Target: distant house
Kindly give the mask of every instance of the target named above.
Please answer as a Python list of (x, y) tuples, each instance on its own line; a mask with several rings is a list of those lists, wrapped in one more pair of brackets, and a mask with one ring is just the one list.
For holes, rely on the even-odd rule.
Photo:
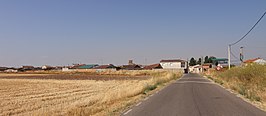
[(2, 72), (8, 69), (7, 67), (0, 67), (0, 72)]
[(193, 65), (195, 66), (190, 66), (189, 68), (189, 72), (198, 73), (200, 73), (202, 68), (202, 66), (200, 65)]
[(24, 71), (34, 70), (35, 69), (34, 66), (22, 66), (21, 70), (22, 69)]
[(81, 66), (85, 66), (87, 64), (72, 64), (74, 65), (68, 68), (73, 69), (77, 69)]
[(265, 60), (261, 58), (256, 58), (252, 59), (246, 60), (243, 62), (247, 64), (249, 63), (253, 63), (262, 64), (262, 65), (266, 64), (266, 60)]
[(6, 70), (3, 72), (12, 73), (17, 73), (19, 71), (15, 69), (10, 69), (12, 68)]
[(93, 68), (93, 69), (100, 70), (117, 70), (117, 67), (112, 64), (107, 64), (109, 65), (101, 65)]
[(51, 70), (56, 68), (48, 65), (45, 65), (40, 68), (43, 70)]
[(89, 64), (87, 65), (83, 65), (76, 68), (78, 69), (91, 69), (96, 67), (100, 65), (97, 64)]
[(134, 64), (132, 65), (124, 65), (120, 68), (123, 70), (141, 70), (141, 66), (139, 65)]
[(226, 58), (215, 58), (211, 59), (212, 61), (212, 65), (214, 66), (218, 66), (218, 65), (222, 67), (228, 67), (228, 59)]
[(135, 62), (134, 64), (133, 60), (129, 60), (128, 65), (135, 65)]
[(88, 69), (94, 69), (98, 67), (98, 68), (102, 68), (97, 66), (100, 66), (97, 64), (73, 64), (73, 66), (64, 66), (60, 67), (60, 70), (65, 71), (86, 71)]
[(138, 65), (134, 63), (133, 64), (133, 60), (129, 60), (128, 65), (124, 65), (120, 66), (120, 69), (125, 70), (141, 70), (142, 68), (142, 66), (140, 65)]
[(42, 67), (34, 67), (35, 72), (36, 71), (40, 71), (43, 70)]
[(71, 71), (71, 69), (70, 71), (68, 67), (63, 67), (62, 70), (64, 72)]
[(61, 70), (65, 67), (63, 66), (57, 66), (53, 67), (56, 69), (53, 70)]
[(147, 70), (152, 70), (159, 69), (163, 69), (163, 67), (159, 64), (153, 64), (151, 65), (146, 66), (142, 69)]
[(211, 68), (213, 68), (213, 67), (212, 63), (204, 63), (203, 65), (199, 65), (189, 66), (189, 72), (198, 73), (200, 73), (202, 70), (203, 68), (203, 71), (207, 71)]
[(212, 63), (204, 63), (202, 66), (202, 67), (204, 70), (208, 70), (208, 69), (212, 68)]
[(173, 60), (162, 60), (161, 59), (160, 64), (163, 68), (164, 69), (180, 70), (182, 70), (187, 69), (187, 62), (185, 60), (175, 59)]

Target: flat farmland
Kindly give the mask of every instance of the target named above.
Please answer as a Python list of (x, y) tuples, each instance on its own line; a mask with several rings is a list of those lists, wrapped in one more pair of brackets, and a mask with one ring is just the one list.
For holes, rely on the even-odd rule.
[(145, 76), (134, 76), (130, 75), (126, 76), (113, 75), (88, 75), (84, 74), (72, 75), (68, 74), (46, 75), (0, 75), (0, 115), (119, 115), (119, 112), (124, 108), (145, 96), (144, 91), (147, 90), (147, 86), (155, 85), (159, 82), (167, 82), (181, 75), (174, 74), (167, 72), (151, 72), (147, 75), (145, 71)]
[(59, 80), (100, 80), (104, 81), (113, 80), (145, 80), (152, 77), (148, 76), (139, 76), (121, 75), (100, 75), (82, 74), (2, 74), (4, 75), (0, 75), (0, 79), (40, 79), (44, 80), (48, 79)]

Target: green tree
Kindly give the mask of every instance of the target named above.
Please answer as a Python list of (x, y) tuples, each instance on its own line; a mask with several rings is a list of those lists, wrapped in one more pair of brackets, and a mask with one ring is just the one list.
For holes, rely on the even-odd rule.
[(213, 59), (216, 59), (216, 57), (212, 56), (210, 57), (209, 57), (208, 61), (209, 59), (209, 63), (213, 63)]
[(198, 59), (197, 64), (199, 64), (200, 66), (202, 59), (200, 57), (199, 60)]
[(204, 63), (210, 63), (209, 60), (208, 56), (205, 56)]
[(192, 57), (190, 60), (189, 65), (192, 66), (196, 65), (197, 61)]

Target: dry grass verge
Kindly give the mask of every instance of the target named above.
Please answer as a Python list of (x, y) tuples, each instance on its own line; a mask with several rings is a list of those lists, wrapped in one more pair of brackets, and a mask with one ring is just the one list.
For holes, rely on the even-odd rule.
[(212, 72), (206, 76), (210, 79), (211, 79), (225, 87), (230, 89), (240, 94), (262, 109), (266, 111), (266, 65), (250, 64), (249, 65), (241, 67), (235, 67), (230, 70), (224, 71), (225, 72), (210, 71)]
[[(128, 72), (122, 72), (131, 75), (148, 75), (153, 77), (145, 80), (111, 80), (107, 81), (85, 80), (42, 80), (34, 79), (36, 80), (28, 79), (0, 79), (0, 108), (0, 115), (72, 115), (80, 116), (85, 115), (119, 115), (122, 109), (134, 103), (142, 98), (150, 91), (154, 89), (159, 85), (167, 82), (171, 80), (176, 79), (181, 76), (181, 73), (172, 72), (166, 71), (132, 71)], [(122, 73), (120, 72), (114, 72), (117, 73)]]

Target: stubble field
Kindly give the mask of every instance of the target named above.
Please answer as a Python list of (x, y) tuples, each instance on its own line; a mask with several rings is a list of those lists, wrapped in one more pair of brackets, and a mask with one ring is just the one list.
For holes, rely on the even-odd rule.
[[(88, 75), (84, 74), (72, 75), (63, 74), (51, 75), (6, 75), (0, 75), (0, 115), (119, 115), (122, 109), (134, 103), (143, 97), (145, 97), (146, 92), (161, 84), (180, 77), (180, 73), (176, 73), (164, 71), (141, 71), (139, 72), (134, 72), (134, 75), (127, 74), (122, 76), (116, 75), (117, 76), (103, 75)], [(141, 76), (135, 76), (137, 75), (143, 75)]]

